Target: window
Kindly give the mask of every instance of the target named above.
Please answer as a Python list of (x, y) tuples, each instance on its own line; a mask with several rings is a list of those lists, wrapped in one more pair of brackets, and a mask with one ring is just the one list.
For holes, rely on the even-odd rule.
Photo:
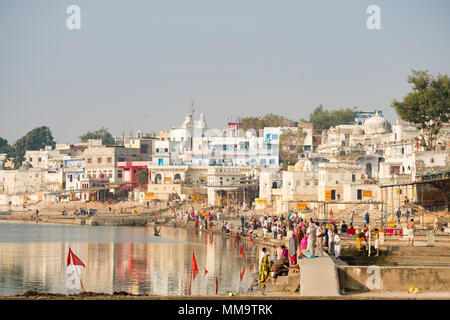
[(39, 162), (43, 161), (42, 160), (39, 156), (38, 161)]
[(336, 200), (336, 190), (331, 190), (331, 200)]
[(390, 172), (391, 176), (393, 174), (399, 174), (400, 170), (400, 166), (390, 166)]
[(122, 178), (122, 170), (118, 170), (118, 178)]
[(29, 162), (32, 162), (32, 157), (30, 157), (29, 160)]
[(140, 152), (145, 154), (148, 153), (148, 145), (141, 145), (140, 150)]
[(362, 189), (357, 189), (357, 200), (362, 200)]
[(107, 163), (112, 163), (112, 157), (108, 157), (107, 159)]
[(92, 162), (92, 158), (88, 158), (87, 161), (88, 164), (91, 164)]
[(97, 158), (97, 163), (100, 164), (102, 163), (102, 158)]
[(118, 160), (120, 162), (124, 162), (125, 160), (125, 158), (121, 157), (119, 157)]
[(355, 182), (356, 181), (356, 177), (355, 174), (352, 174), (352, 182)]

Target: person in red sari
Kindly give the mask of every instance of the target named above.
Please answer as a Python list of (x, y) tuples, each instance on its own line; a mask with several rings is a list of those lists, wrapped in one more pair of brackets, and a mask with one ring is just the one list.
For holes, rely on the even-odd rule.
[(347, 230), (347, 234), (351, 235), (352, 237), (356, 232), (354, 228), (352, 223), (350, 223), (350, 225), (348, 229)]

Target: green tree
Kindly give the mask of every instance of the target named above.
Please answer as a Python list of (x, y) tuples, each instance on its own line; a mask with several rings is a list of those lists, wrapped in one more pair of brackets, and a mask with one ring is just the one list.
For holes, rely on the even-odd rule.
[(8, 158), (12, 159), (15, 169), (19, 168), (22, 163), (24, 159), (25, 151), (30, 150), (39, 150), (45, 148), (45, 146), (50, 146), (54, 148), (56, 144), (53, 138), (50, 128), (46, 126), (42, 126), (34, 129), (30, 131), (24, 136), (15, 142), (8, 154)]
[(148, 171), (144, 169), (141, 169), (136, 175), (137, 178), (139, 183), (142, 184), (146, 184), (148, 181)]
[(103, 145), (110, 145), (115, 144), (115, 142), (114, 138), (111, 134), (106, 128), (102, 127), (102, 128), (95, 131), (90, 131), (84, 134), (79, 137), (82, 142), (87, 142), (89, 138), (90, 139), (101, 139)]
[(343, 124), (349, 124), (353, 123), (355, 115), (356, 108), (349, 108), (329, 111), (329, 110), (324, 109), (323, 105), (319, 105), (310, 115), (308, 120), (302, 120), (302, 122), (309, 122), (313, 123), (314, 129), (319, 130), (326, 130), (332, 127)]
[(241, 119), (242, 124), (242, 128), (245, 132), (250, 129), (254, 129), (257, 133), (265, 127), (290, 127), (294, 126), (294, 121), (286, 118), (284, 116), (280, 116), (272, 113), (264, 115), (263, 117), (246, 117)]
[(412, 85), (412, 91), (405, 96), (401, 102), (394, 99), (391, 105), (401, 119), (417, 125), (421, 133), (421, 144), (428, 150), (435, 150), (436, 147), (435, 142), (438, 134), (443, 125), (449, 122), (450, 105), (449, 90), (449, 76), (440, 74), (436, 77), (431, 76), (428, 71), (421, 71), (411, 70), (412, 74), (407, 78), (407, 82)]
[(280, 146), (279, 144), (280, 152), (280, 158), (282, 162), (282, 169), (286, 170), (288, 165), (295, 165), (299, 159), (302, 152), (303, 151), (304, 141), (306, 134), (301, 127), (298, 127), (297, 130), (292, 129), (288, 129), (284, 130), (280, 136)]
[(12, 147), (9, 145), (7, 140), (0, 137), (0, 153), (4, 153), (8, 154), (9, 153), (12, 151)]

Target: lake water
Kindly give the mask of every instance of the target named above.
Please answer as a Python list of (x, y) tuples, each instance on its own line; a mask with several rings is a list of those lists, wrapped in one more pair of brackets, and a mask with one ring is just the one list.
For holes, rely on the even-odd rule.
[[(248, 292), (258, 273), (258, 247), (242, 242), (246, 258), (245, 262), (240, 252), (240, 243), (235, 245), (233, 237), (213, 235), (209, 232), (190, 230), (183, 228), (162, 227), (160, 237), (153, 236), (153, 227), (127, 227), (83, 226), (25, 223), (4, 221), (0, 223), (0, 295), (21, 294), (30, 290), (48, 293), (73, 293), (66, 288), (66, 261), (69, 247), (87, 265), (80, 276), (86, 291), (110, 294), (117, 291), (124, 291), (135, 294), (178, 295), (188, 295), (192, 256), (194, 252), (199, 272), (192, 284), (191, 295), (215, 295), (217, 276), (218, 282), (218, 295), (230, 291), (243, 293)], [(204, 267), (209, 271), (205, 276)]]

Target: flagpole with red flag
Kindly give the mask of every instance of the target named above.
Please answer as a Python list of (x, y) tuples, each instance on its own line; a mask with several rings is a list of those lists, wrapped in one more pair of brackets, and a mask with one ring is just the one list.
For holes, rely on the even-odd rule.
[(194, 253), (193, 251), (191, 267), (191, 272), (189, 288), (189, 296), (191, 293), (191, 288), (192, 280), (196, 280), (195, 279), (198, 273), (198, 269)]
[[(69, 245), (69, 250), (67, 260), (67, 267), (70, 265), (71, 259), (74, 266), (80, 265), (84, 267), (85, 269), (85, 264), (75, 255)], [(76, 267), (75, 266), (75, 270), (80, 281), (81, 286), (83, 291), (85, 291), (81, 278)]]

